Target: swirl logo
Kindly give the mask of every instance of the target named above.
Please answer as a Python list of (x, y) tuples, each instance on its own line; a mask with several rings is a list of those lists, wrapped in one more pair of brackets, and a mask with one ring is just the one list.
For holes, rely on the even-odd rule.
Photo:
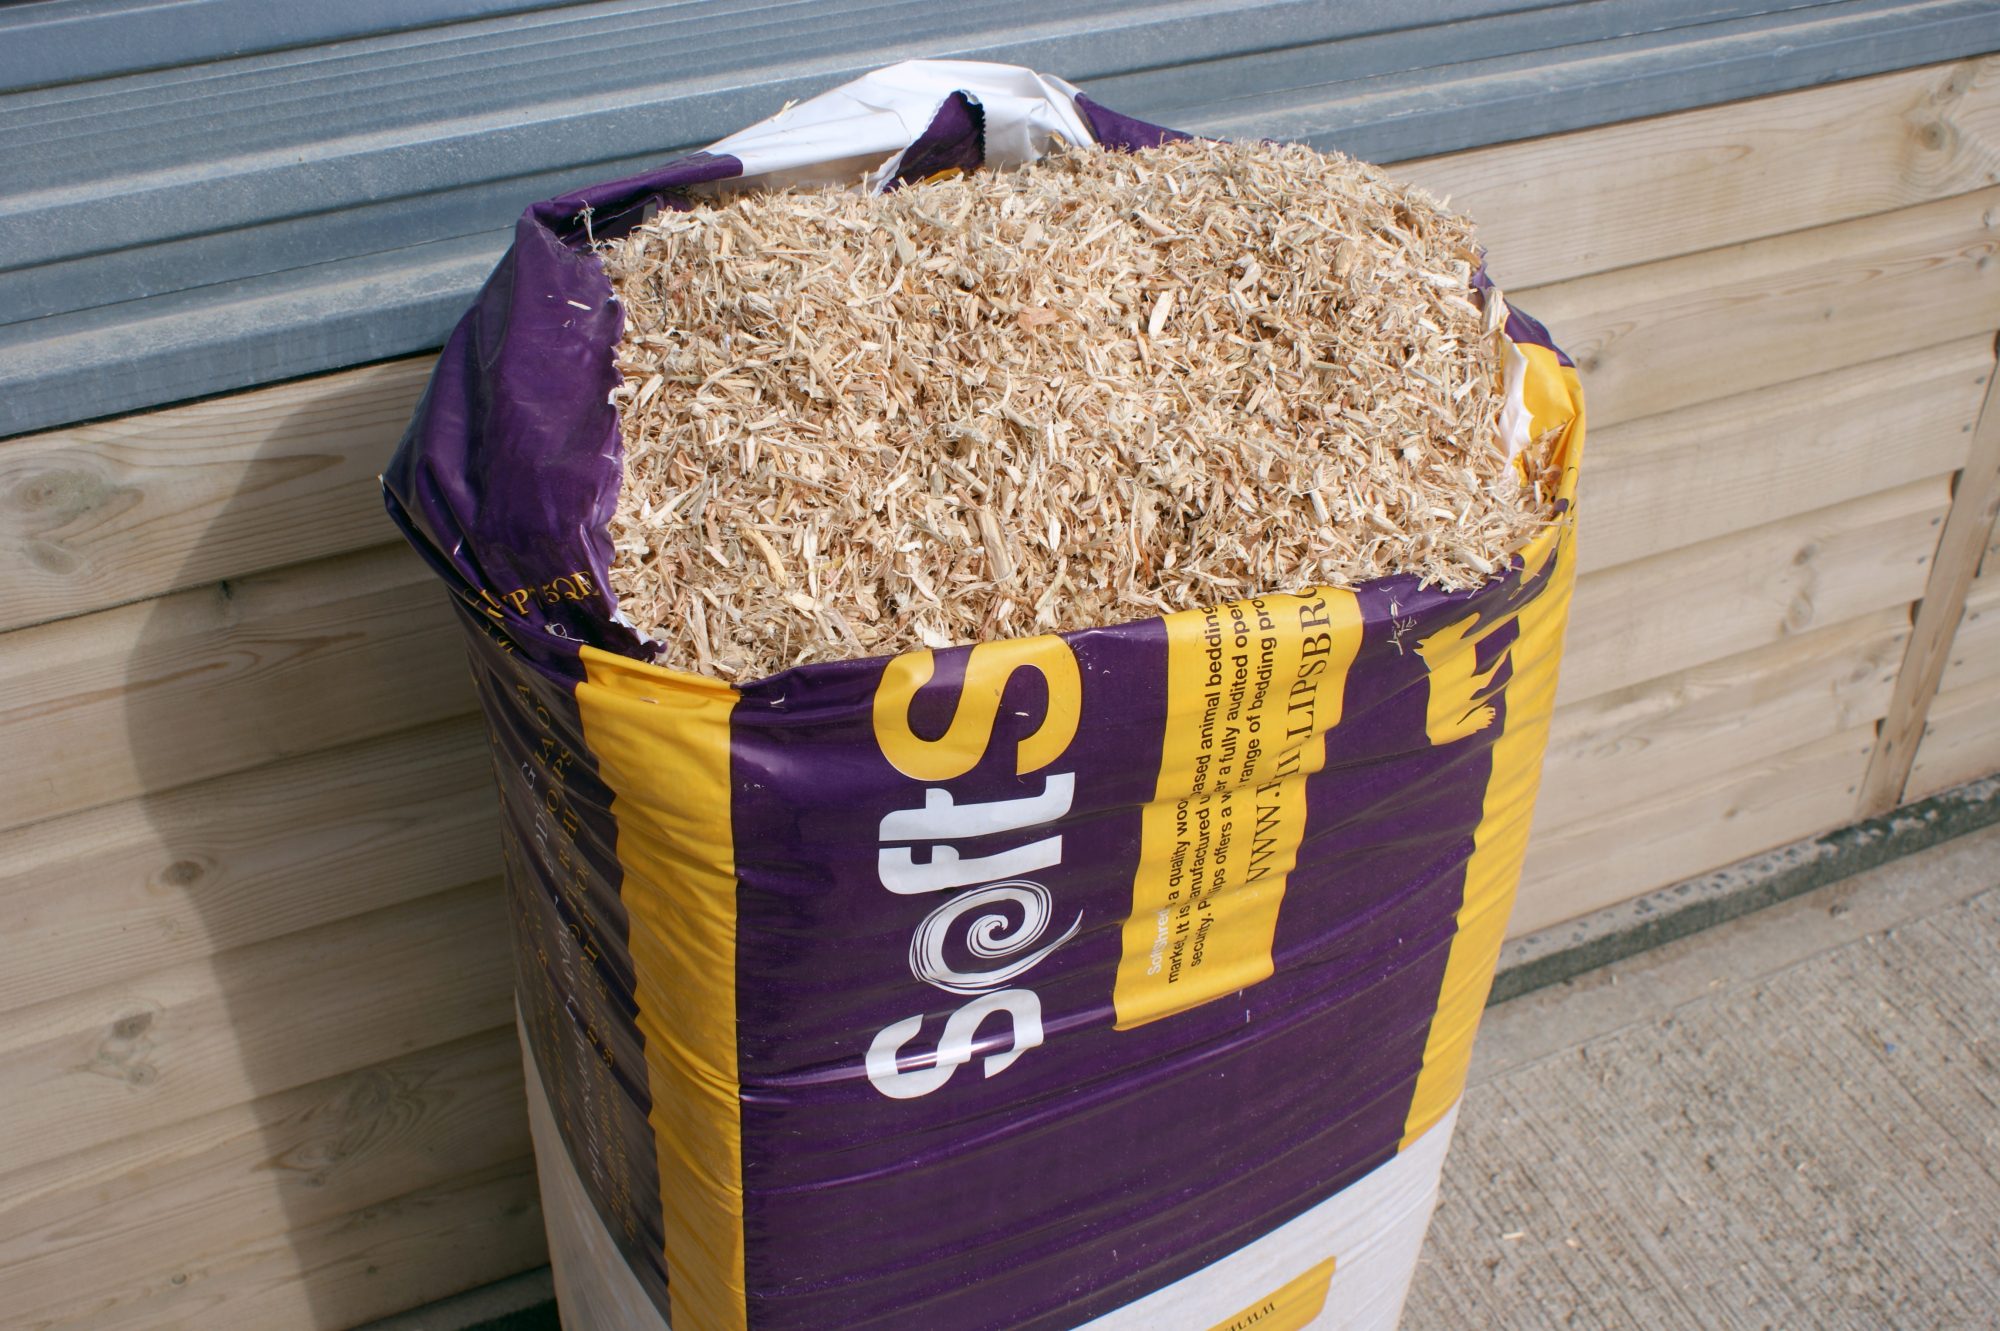
[[(1009, 984), (1079, 932), (1081, 912), (1062, 935), (1040, 947), (1034, 946), (1048, 931), (1054, 904), (1048, 888), (1029, 880), (1009, 880), (967, 892), (938, 905), (917, 927), (912, 938), (908, 960), (915, 977), (943, 990), (964, 994), (984, 993)], [(1004, 963), (974, 970), (959, 970), (946, 956), (947, 944), (960, 933), (960, 920), (969, 915), (976, 916), (963, 931), (962, 947), (977, 962)], [(1004, 906), (1017, 906), (1022, 918), (1013, 921)]]

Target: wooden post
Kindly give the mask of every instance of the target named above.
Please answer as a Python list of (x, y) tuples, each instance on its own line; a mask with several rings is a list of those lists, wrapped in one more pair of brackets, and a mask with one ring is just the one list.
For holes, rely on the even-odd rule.
[(1957, 478), (1953, 498), (1887, 713), (1861, 787), (1856, 819), (1880, 816), (1897, 806), (1901, 801), (1963, 610), (1968, 590), (1986, 550), (2000, 506), (2000, 394), (1995, 387), (2000, 375), (1988, 370), (1986, 394), (1965, 464)]

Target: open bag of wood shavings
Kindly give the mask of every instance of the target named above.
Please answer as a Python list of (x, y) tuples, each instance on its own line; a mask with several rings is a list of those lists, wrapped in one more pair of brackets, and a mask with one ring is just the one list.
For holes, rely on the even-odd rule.
[(541, 1158), (592, 1204), (550, 1214), (624, 1259), (558, 1275), (579, 1301), (624, 1291), (673, 1328), (1162, 1328), (1392, 1327), (1420, 1245), (1527, 837), (1572, 582), (1583, 397), (1567, 357), (1488, 283), (1469, 223), (1365, 164), (1291, 145), (1204, 141), (1112, 113), (1064, 81), (1008, 66), (911, 61), (845, 85), (655, 171), (539, 204), (451, 340), (385, 481), (391, 515), (453, 591), (494, 742)]
[(1073, 147), (1021, 168), (947, 175), (880, 194), (827, 187), (748, 194), (659, 215), (602, 249), (626, 321), (617, 356), (625, 479), (614, 521), (611, 584), (622, 609), (676, 667), (750, 680), (796, 664), (1099, 625), (1226, 602), (1247, 595), (1410, 573), (1450, 590), (1484, 582), (1550, 520), (1555, 497), (1546, 457), (1503, 435), (1504, 302), (1472, 282), (1479, 261), (1468, 224), (1368, 167), (1302, 147), (1184, 140), (1127, 153)]

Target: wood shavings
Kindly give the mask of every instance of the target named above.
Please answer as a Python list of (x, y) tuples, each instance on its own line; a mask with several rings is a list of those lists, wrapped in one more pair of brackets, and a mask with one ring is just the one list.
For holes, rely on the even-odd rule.
[(1131, 154), (1075, 149), (1014, 172), (981, 172), (871, 196), (840, 190), (761, 192), (658, 217), (600, 251), (627, 320), (618, 355), (625, 477), (611, 531), (619, 606), (675, 667), (746, 680), (799, 664), (1119, 622), (1252, 595), (1408, 573), (1453, 590), (1478, 584), (1548, 521), (1551, 498), (1539, 445), (1518, 468), (1499, 444), (1501, 311), (1470, 287), (1477, 256), (1469, 224), (1362, 163), (1296, 146), (1191, 142)]

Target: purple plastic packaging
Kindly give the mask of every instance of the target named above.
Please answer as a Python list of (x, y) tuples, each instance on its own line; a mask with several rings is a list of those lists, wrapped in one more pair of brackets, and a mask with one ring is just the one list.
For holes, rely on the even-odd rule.
[[(1525, 848), (1573, 571), (1574, 478), (1583, 425), (1574, 371), (1532, 320), (1508, 320), (1534, 433), (1562, 430), (1563, 517), (1482, 588), (1447, 594), (1400, 577), (1009, 643), (802, 667), (735, 687), (656, 667), (606, 590), (620, 463), (612, 356), (622, 319), (590, 244), (744, 174), (742, 159), (713, 151), (529, 208), (504, 259), (453, 334), (385, 479), (390, 513), (454, 593), (495, 752), (524, 1028), (568, 1154), (604, 1228), (676, 1331), (912, 1328), (955, 1331), (1394, 1325)], [(957, 90), (936, 100), (889, 179), (980, 165), (992, 96)], [(1067, 109), (1103, 147), (1130, 149), (1173, 135), (1073, 96)]]

